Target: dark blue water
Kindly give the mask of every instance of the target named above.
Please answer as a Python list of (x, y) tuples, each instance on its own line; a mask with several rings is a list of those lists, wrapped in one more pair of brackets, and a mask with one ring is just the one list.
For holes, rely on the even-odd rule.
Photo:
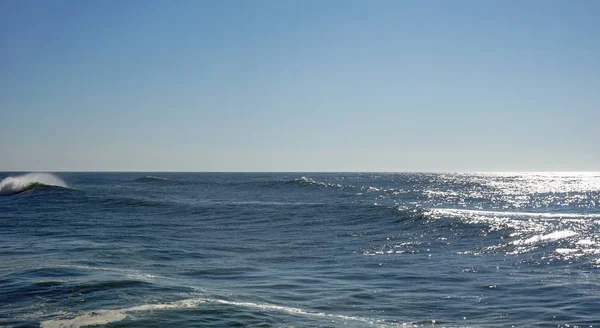
[(0, 196), (0, 327), (82, 327), (86, 326), (129, 327), (369, 327), (409, 326), (440, 327), (588, 327), (600, 325), (600, 174), (263, 174), (141, 173), (61, 173), (54, 176), (2, 173)]

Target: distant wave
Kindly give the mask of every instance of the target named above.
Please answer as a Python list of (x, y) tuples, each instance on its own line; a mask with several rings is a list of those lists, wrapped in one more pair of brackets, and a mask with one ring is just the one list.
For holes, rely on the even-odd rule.
[(0, 196), (14, 195), (35, 189), (46, 186), (53, 186), (57, 187), (68, 188), (67, 184), (62, 180), (54, 175), (46, 173), (30, 173), (28, 174), (12, 177), (7, 177), (0, 182)]
[(142, 177), (141, 177), (134, 180), (134, 181), (139, 182), (151, 182), (164, 181), (168, 181), (168, 179), (161, 177), (149, 175), (146, 176)]
[(340, 184), (327, 183), (303, 176), (300, 178), (285, 181), (285, 183), (297, 184), (304, 185), (309, 185), (325, 187), (330, 187), (343, 188), (344, 186)]

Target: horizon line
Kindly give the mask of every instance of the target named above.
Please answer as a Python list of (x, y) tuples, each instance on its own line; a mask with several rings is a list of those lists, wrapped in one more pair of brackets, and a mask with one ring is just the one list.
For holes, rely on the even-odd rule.
[(412, 170), (384, 171), (363, 171), (347, 170), (335, 171), (331, 170), (319, 171), (253, 171), (246, 171), (229, 171), (207, 170), (203, 171), (183, 170), (179, 171), (173, 170), (0, 170), (1, 173), (386, 173), (390, 174), (399, 173), (451, 173), (458, 174), (463, 173), (480, 174), (485, 173), (489, 174), (500, 173), (515, 173), (513, 174), (523, 173), (600, 173), (600, 171), (579, 171), (563, 170), (529, 171), (517, 170), (495, 171), (479, 171), (475, 170), (471, 171), (455, 170), (457, 171), (445, 170), (430, 170), (416, 171)]

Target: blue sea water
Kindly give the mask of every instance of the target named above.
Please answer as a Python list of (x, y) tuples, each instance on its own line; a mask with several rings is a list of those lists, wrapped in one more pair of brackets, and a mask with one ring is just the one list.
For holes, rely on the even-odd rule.
[(599, 327), (600, 321), (600, 173), (506, 173), (469, 174), (425, 173), (302, 173), (83, 173), (33, 174), (0, 173), (0, 326), (9, 327), (254, 327)]

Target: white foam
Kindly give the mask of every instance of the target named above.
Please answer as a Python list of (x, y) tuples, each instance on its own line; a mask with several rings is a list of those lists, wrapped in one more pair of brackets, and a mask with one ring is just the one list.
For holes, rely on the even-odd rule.
[(384, 323), (380, 320), (373, 319), (360, 317), (335, 314), (329, 314), (321, 312), (313, 312), (298, 308), (282, 306), (278, 305), (262, 303), (242, 302), (238, 302), (222, 300), (212, 300), (213, 302), (218, 303), (244, 307), (257, 308), (262, 310), (273, 311), (285, 312), (291, 314), (319, 317), (333, 318), (336, 319), (354, 321), (358, 321), (369, 324), (380, 324)]
[(135, 280), (148, 281), (159, 278), (165, 279), (165, 277), (154, 274), (147, 274), (135, 269), (114, 268), (108, 267), (97, 267), (82, 265), (78, 265), (58, 264), (53, 267), (60, 268), (66, 268), (83, 270), (87, 270), (102, 271), (119, 273), (124, 274), (127, 278)]
[(556, 253), (561, 254), (568, 254), (575, 253), (579, 251), (578, 249), (564, 248), (557, 248), (555, 251)]
[(126, 316), (123, 312), (115, 310), (103, 310), (101, 311), (89, 312), (71, 319), (61, 320), (54, 320), (44, 321), (40, 323), (40, 328), (74, 328), (90, 326), (105, 325), (114, 322), (120, 321), (126, 318)]
[(45, 173), (31, 173), (27, 174), (14, 177), (8, 177), (4, 179), (0, 182), (0, 195), (11, 195), (19, 193), (24, 191), (28, 188), (37, 183), (52, 186), (67, 187), (66, 183), (59, 178), (51, 174)]
[(102, 310), (87, 312), (69, 319), (55, 320), (48, 320), (40, 323), (40, 328), (76, 328), (90, 326), (102, 325), (123, 320), (127, 317), (126, 313), (130, 312), (143, 311), (160, 310), (195, 307), (198, 303), (206, 302), (206, 299), (187, 299), (170, 303), (156, 304), (149, 304), (126, 308), (113, 310)]
[(534, 244), (543, 241), (555, 241), (571, 237), (577, 235), (577, 233), (573, 231), (569, 230), (560, 230), (562, 231), (557, 231), (544, 235), (538, 235), (522, 240), (517, 240), (512, 242), (513, 245)]
[(592, 245), (596, 244), (591, 240), (587, 239), (584, 239), (580, 240), (575, 244), (580, 245)]
[(314, 312), (297, 308), (265, 303), (239, 302), (219, 299), (197, 298), (191, 298), (178, 301), (160, 304), (147, 304), (126, 308), (111, 310), (100, 310), (87, 312), (67, 319), (47, 320), (40, 323), (40, 328), (77, 328), (91, 326), (104, 325), (115, 322), (121, 321), (127, 318), (127, 313), (132, 312), (175, 309), (192, 308), (197, 306), (202, 303), (210, 303), (223, 304), (241, 307), (255, 308), (267, 311), (274, 311), (283, 312), (291, 314), (318, 317), (351, 321), (357, 321), (366, 324), (380, 326), (384, 326), (387, 324), (382, 320), (336, 314), (331, 314), (320, 312)]

